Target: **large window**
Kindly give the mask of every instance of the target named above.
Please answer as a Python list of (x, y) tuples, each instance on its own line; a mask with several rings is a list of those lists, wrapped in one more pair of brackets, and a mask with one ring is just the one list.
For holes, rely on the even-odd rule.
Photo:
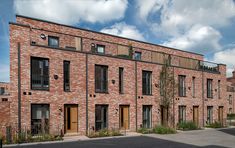
[(185, 122), (186, 120), (186, 106), (179, 106), (179, 123)]
[(207, 124), (212, 124), (213, 122), (213, 106), (207, 106)]
[(70, 91), (70, 62), (69, 61), (65, 61), (63, 62), (64, 76), (64, 91)]
[(0, 95), (3, 95), (5, 93), (5, 89), (6, 88), (2, 87), (0, 89)]
[(120, 94), (124, 93), (123, 86), (123, 74), (124, 68), (120, 67), (119, 70), (119, 93), (122, 93)]
[(95, 129), (96, 131), (107, 128), (108, 126), (108, 118), (107, 120), (108, 116), (108, 105), (96, 105), (95, 108)]
[(143, 105), (143, 128), (151, 128), (151, 116), (152, 118), (151, 111), (151, 106), (149, 105)]
[(220, 81), (219, 79), (218, 81), (218, 99), (222, 98), (221, 97), (221, 89), (220, 91), (221, 87), (220, 84), (221, 86)]
[(179, 89), (179, 96), (182, 97), (186, 96), (186, 89), (185, 80), (186, 76), (182, 75), (179, 75), (178, 77), (179, 81), (179, 85), (177, 86), (179, 86), (178, 91)]
[(141, 60), (141, 52), (139, 52), (135, 51), (134, 54), (134, 59), (137, 60)]
[(195, 97), (195, 77), (192, 77), (192, 97)]
[(41, 58), (31, 57), (31, 89), (38, 90), (49, 90), (49, 60), (44, 58)]
[(213, 98), (212, 84), (212, 79), (207, 79), (207, 98)]
[(57, 37), (52, 36), (48, 36), (48, 46), (55, 47), (59, 47), (59, 38)]
[(108, 66), (99, 65), (95, 65), (95, 91), (98, 92), (108, 92)]
[(227, 100), (229, 100), (229, 104), (232, 104), (232, 95), (229, 95), (229, 99)]
[(152, 93), (152, 72), (150, 71), (142, 71), (142, 94), (145, 95), (151, 95)]
[(49, 105), (47, 104), (32, 104), (31, 107), (31, 132), (34, 136), (36, 134), (40, 134), (43, 133), (41, 134), (49, 133)]

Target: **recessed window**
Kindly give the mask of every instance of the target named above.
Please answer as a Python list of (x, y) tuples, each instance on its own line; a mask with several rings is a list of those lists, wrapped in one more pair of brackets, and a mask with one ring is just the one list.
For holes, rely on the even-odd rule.
[(207, 106), (207, 124), (209, 124), (213, 123), (213, 106)]
[(3, 95), (5, 93), (5, 89), (6, 88), (2, 87), (0, 89), (0, 95)]
[(207, 79), (207, 98), (213, 98), (212, 84), (212, 79)]
[(108, 92), (108, 66), (99, 65), (95, 65), (95, 91), (97, 92), (101, 92), (103, 93)]
[(182, 75), (179, 75), (178, 77), (179, 81), (179, 85), (177, 86), (179, 86), (178, 91), (179, 89), (179, 96), (182, 97), (186, 96), (186, 89), (185, 80), (186, 76)]
[(141, 60), (141, 52), (139, 52), (135, 51), (134, 54), (134, 59), (137, 60)]
[(195, 77), (192, 77), (192, 97), (195, 97)]
[(49, 90), (49, 59), (44, 58), (32, 57), (31, 58), (31, 88), (35, 90)]
[(52, 36), (48, 36), (48, 46), (55, 47), (59, 47), (59, 38), (57, 37)]
[(120, 67), (119, 68), (119, 93), (122, 93), (120, 94), (124, 93), (123, 90), (123, 74), (124, 68)]
[(103, 45), (97, 45), (97, 47), (96, 52), (99, 53), (105, 53), (105, 46)]
[(220, 91), (221, 87), (220, 84), (221, 86), (220, 81), (219, 79), (218, 81), (218, 97), (220, 100), (221, 96), (221, 89)]
[(145, 95), (151, 95), (152, 93), (152, 72), (150, 71), (142, 71), (142, 94)]
[(186, 106), (179, 106), (179, 123), (185, 122), (186, 120)]
[(63, 62), (64, 74), (64, 91), (70, 91), (70, 62), (69, 61), (65, 61)]
[(96, 105), (95, 108), (95, 130), (98, 131), (102, 129), (104, 129), (108, 127), (108, 105)]

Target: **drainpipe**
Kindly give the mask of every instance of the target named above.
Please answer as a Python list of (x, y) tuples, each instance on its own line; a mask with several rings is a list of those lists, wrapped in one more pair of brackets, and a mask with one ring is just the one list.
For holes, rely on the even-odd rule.
[(86, 135), (88, 135), (88, 54), (86, 54)]
[(203, 128), (204, 126), (204, 121), (205, 121), (204, 116), (204, 112), (205, 108), (204, 110), (205, 105), (204, 107), (205, 103), (204, 100), (205, 102), (204, 95), (204, 74), (202, 69), (202, 111), (203, 121), (202, 119), (203, 123)]
[(136, 110), (135, 108), (136, 112), (136, 132), (138, 129), (138, 125), (137, 120), (138, 122), (137, 117), (137, 61), (135, 61), (135, 98)]
[(21, 55), (20, 48), (20, 44), (18, 41), (18, 129), (20, 134), (21, 132), (21, 62), (20, 53)]
[(173, 66), (173, 80), (174, 78), (173, 85), (173, 127), (176, 128), (175, 123), (175, 97), (174, 99), (175, 95), (175, 75), (174, 71), (175, 73), (174, 68)]

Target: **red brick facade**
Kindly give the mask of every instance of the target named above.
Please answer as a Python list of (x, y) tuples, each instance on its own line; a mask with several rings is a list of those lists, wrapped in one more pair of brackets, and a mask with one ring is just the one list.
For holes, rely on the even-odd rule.
[[(18, 94), (19, 82), (18, 75), (20, 75), (21, 118), (21, 126), (31, 127), (31, 104), (50, 104), (50, 113), (49, 117), (50, 133), (56, 133), (58, 129), (64, 132), (65, 115), (65, 104), (78, 104), (78, 120), (77, 125), (79, 134), (85, 134), (87, 130), (91, 130), (95, 125), (95, 105), (102, 104), (108, 105), (108, 128), (116, 128), (120, 126), (120, 113), (119, 109), (120, 105), (129, 105), (129, 127), (131, 131), (134, 131), (142, 125), (143, 109), (143, 105), (151, 105), (152, 119), (152, 125), (161, 124), (159, 78), (162, 65), (160, 58), (155, 58), (155, 56), (170, 55), (171, 59), (171, 69), (173, 70), (176, 83), (178, 83), (178, 75), (185, 75), (186, 97), (179, 97), (177, 91), (170, 109), (171, 115), (170, 119), (174, 119), (172, 126), (176, 126), (178, 122), (178, 107), (182, 105), (186, 106), (186, 120), (193, 120), (193, 106), (198, 106), (199, 112), (199, 126), (205, 126), (207, 118), (207, 106), (213, 106), (213, 121), (218, 120), (218, 110), (219, 106), (223, 106), (223, 116), (225, 119), (227, 114), (226, 71), (226, 66), (222, 64), (218, 64), (216, 69), (201, 70), (199, 66), (192, 68), (195, 62), (197, 63), (202, 62), (203, 56), (199, 54), (174, 49), (152, 44), (95, 32), (44, 21), (20, 16), (16, 16), (17, 23), (10, 23), (10, 70), (11, 92), (12, 99), (11, 108), (11, 125), (18, 125)], [(40, 57), (49, 59), (49, 91), (31, 90), (31, 57)], [(108, 66), (108, 93), (95, 93), (95, 64)], [(142, 70), (152, 71), (152, 95), (142, 95)], [(131, 46), (133, 51), (141, 51), (141, 60), (126, 59), (116, 56), (120, 52), (119, 48), (128, 48)], [(70, 61), (70, 92), (65, 92), (63, 88), (63, 60)], [(119, 94), (119, 67), (124, 67), (124, 86), (124, 93)], [(91, 52), (91, 43), (96, 44), (105, 45), (105, 54), (97, 54)], [(59, 37), (59, 48), (48, 47), (48, 36), (54, 36)], [(207, 97), (207, 79), (212, 79), (212, 83), (213, 99)], [(66, 46), (76, 47), (76, 39), (81, 40), (81, 48), (76, 50), (66, 49)], [(192, 78), (195, 77), (195, 96), (192, 96)], [(46, 37), (45, 40), (40, 37), (43, 33)], [(191, 62), (191, 66), (187, 65), (187, 62)], [(220, 80), (220, 88), (217, 86)], [(178, 90), (178, 84), (175, 89)], [(217, 95), (220, 91), (220, 97)], [(20, 66), (20, 74), (18, 71)], [(58, 79), (54, 78), (58, 75)], [(194, 58), (194, 61), (189, 60)]]

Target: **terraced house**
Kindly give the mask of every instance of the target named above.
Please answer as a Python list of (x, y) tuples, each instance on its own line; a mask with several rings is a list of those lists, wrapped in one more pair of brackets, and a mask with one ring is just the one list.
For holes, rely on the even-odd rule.
[[(10, 63), (11, 110), (10, 123), (19, 129), (26, 128), (30, 130), (33, 134), (37, 134), (39, 130), (52, 133), (56, 133), (60, 132), (66, 134), (74, 133), (81, 134), (85, 134), (91, 131), (95, 131), (106, 128), (110, 129), (116, 128), (134, 131), (141, 127), (150, 128), (165, 121), (172, 127), (176, 127), (179, 122), (186, 121), (193, 121), (200, 127), (218, 120), (223, 123), (227, 114), (226, 79), (226, 65), (207, 62), (203, 61), (203, 55), (162, 46), (154, 44), (116, 36), (70, 26), (18, 15), (16, 18), (16, 23), (10, 23)], [(174, 80), (173, 89), (166, 93), (172, 93), (172, 98), (167, 109), (161, 103), (162, 93), (161, 95), (162, 86), (161, 71), (166, 64), (171, 72)]]

